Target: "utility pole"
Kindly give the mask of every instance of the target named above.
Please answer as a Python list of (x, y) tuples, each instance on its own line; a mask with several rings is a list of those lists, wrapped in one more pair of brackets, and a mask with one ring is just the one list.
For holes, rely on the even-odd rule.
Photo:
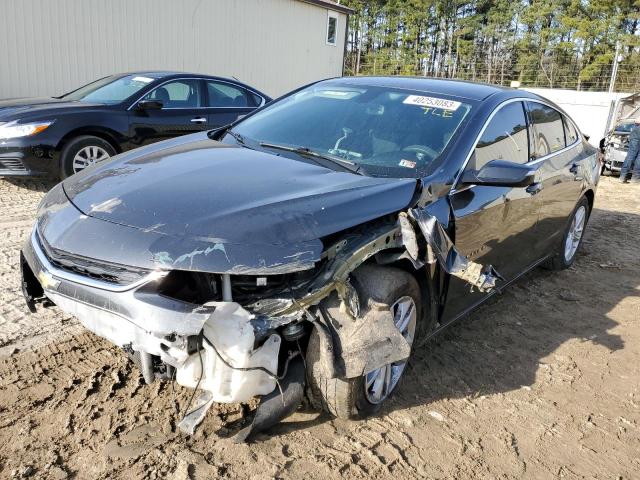
[(614, 91), (616, 79), (617, 79), (618, 67), (619, 62), (621, 61), (622, 57), (619, 53), (620, 47), (620, 42), (617, 40), (611, 75), (611, 78), (609, 87), (608, 92), (611, 93)]

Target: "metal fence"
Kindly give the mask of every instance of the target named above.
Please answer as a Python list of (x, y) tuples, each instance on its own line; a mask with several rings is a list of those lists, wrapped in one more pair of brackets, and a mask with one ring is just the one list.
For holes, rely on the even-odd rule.
[[(489, 69), (485, 66), (458, 68), (451, 71), (434, 72), (423, 64), (419, 66), (411, 62), (396, 60), (384, 60), (364, 62), (360, 62), (357, 73), (355, 63), (351, 57), (347, 57), (345, 64), (345, 75), (399, 75), (422, 76), (436, 78), (448, 78), (488, 83), (505, 86), (510, 86), (513, 81), (518, 81), (522, 87), (567, 89), (583, 91), (606, 91), (610, 89), (613, 65), (604, 65), (594, 74), (587, 79), (580, 79), (579, 74), (570, 74), (529, 66), (521, 67), (517, 66), (508, 68), (500, 67)], [(628, 65), (621, 63), (618, 67), (615, 83), (610, 91), (621, 92), (640, 92), (640, 66)]]

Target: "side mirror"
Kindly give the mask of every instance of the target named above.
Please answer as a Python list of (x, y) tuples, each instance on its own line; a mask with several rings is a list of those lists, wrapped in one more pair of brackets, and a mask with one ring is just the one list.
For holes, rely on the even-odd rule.
[(151, 110), (160, 110), (163, 108), (163, 104), (161, 101), (155, 100), (140, 100), (137, 105), (137, 109), (146, 111)]
[(536, 168), (529, 165), (500, 160), (491, 160), (478, 170), (469, 170), (464, 172), (461, 179), (462, 184), (471, 184), (491, 186), (516, 187), (527, 187), (535, 182), (535, 178)]

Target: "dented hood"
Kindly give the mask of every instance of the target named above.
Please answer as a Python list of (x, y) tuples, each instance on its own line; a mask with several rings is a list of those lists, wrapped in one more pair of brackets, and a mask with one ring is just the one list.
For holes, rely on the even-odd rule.
[[(149, 235), (172, 238), (171, 242), (156, 242), (153, 257), (174, 264), (176, 258), (204, 248), (226, 251), (227, 270), (238, 262), (249, 268), (263, 257), (262, 252), (270, 252), (266, 264), (286, 264), (288, 260), (275, 258), (277, 252), (294, 253), (304, 246), (314, 246), (312, 255), (305, 255), (305, 261), (317, 261), (321, 246), (319, 238), (408, 207), (416, 187), (416, 180), (375, 178), (331, 170), (317, 165), (240, 147), (223, 145), (202, 135), (188, 141), (167, 142), (122, 155), (103, 165), (97, 165), (67, 179), (63, 185), (67, 198), (86, 216), (121, 226), (128, 227)], [(251, 261), (241, 258), (240, 251), (251, 253)], [(171, 244), (171, 249), (160, 248), (159, 244)]]

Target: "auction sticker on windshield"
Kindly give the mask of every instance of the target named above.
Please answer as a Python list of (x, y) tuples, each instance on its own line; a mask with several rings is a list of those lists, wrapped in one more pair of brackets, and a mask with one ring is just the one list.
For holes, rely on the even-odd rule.
[(141, 82), (147, 84), (145, 83), (150, 83), (154, 80), (151, 78), (141, 76), (137, 76), (132, 79), (132, 81), (134, 81)]
[(461, 103), (456, 101), (439, 98), (415, 95), (409, 95), (402, 103), (407, 104), (416, 105), (424, 107), (430, 107), (453, 111), (457, 110), (460, 107)]

